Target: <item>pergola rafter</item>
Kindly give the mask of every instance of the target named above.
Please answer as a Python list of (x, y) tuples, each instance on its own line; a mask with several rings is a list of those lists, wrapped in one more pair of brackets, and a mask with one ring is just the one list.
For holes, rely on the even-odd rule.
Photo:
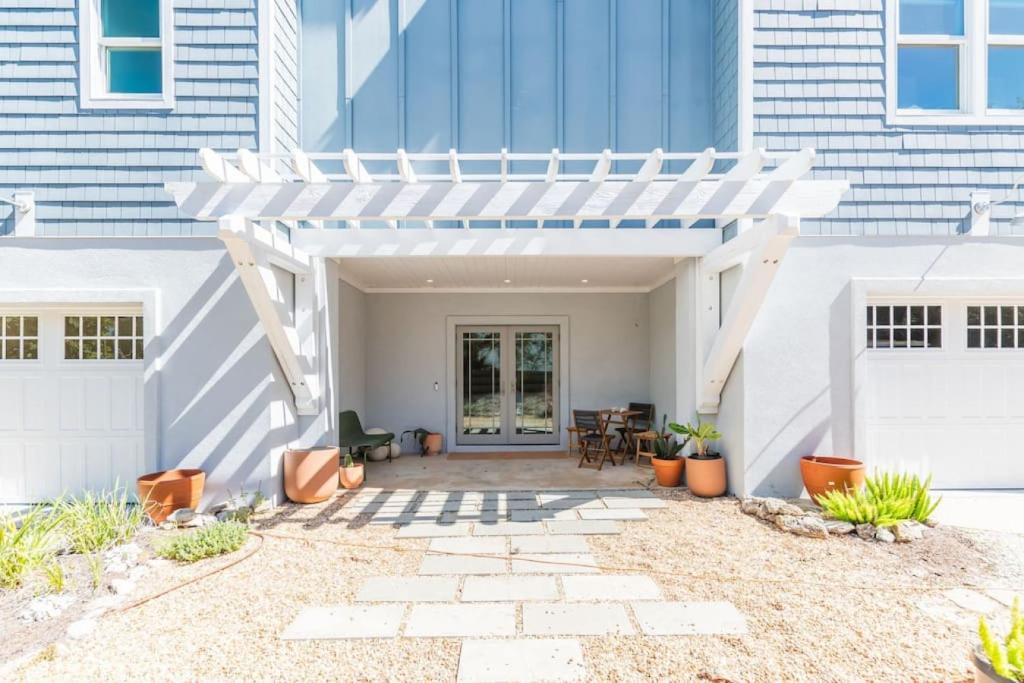
[[(455, 256), (696, 256), (699, 284), (693, 305), (699, 306), (696, 405), (704, 412), (716, 412), (722, 389), (802, 217), (820, 217), (832, 211), (849, 186), (846, 181), (805, 179), (815, 159), (815, 151), (722, 153), (710, 148), (698, 153), (678, 153), (655, 149), (647, 153), (567, 153), (554, 148), (548, 153), (465, 153), (450, 150), (446, 153), (362, 153), (347, 149), (339, 153), (258, 154), (244, 150), (229, 154), (200, 149), (200, 161), (212, 181), (166, 183), (166, 188), (184, 214), (202, 220), (220, 220), (221, 232), (301, 408), (315, 409), (317, 372), (311, 311), (316, 310), (316, 257)], [(297, 327), (288, 331), (272, 304), (272, 264), (293, 272), (303, 285), (296, 285)], [(719, 230), (692, 228), (700, 219), (712, 219), (719, 225), (752, 218), (761, 222), (723, 245)], [(718, 312), (719, 273), (738, 264), (745, 268), (727, 310)], [(277, 222), (289, 228), (284, 238), (256, 224)], [(502, 229), (472, 227), (478, 221), (496, 221)], [(510, 221), (527, 221), (537, 227), (508, 229)], [(642, 220), (643, 229), (621, 228), (626, 220)], [(349, 229), (324, 229), (327, 222), (345, 221)], [(584, 221), (602, 221), (608, 228), (584, 226)], [(545, 226), (553, 220), (568, 223), (571, 228)], [(367, 222), (384, 223), (385, 229), (367, 229)], [(441, 221), (457, 222), (462, 229), (443, 227)]]

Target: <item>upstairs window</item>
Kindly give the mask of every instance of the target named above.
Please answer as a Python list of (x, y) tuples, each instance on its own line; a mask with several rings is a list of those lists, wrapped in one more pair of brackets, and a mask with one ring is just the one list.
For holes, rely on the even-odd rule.
[(173, 106), (173, 66), (171, 34), (171, 0), (81, 0), (81, 45), (82, 107), (133, 108), (167, 108)]
[(889, 33), (887, 61), (887, 106), (889, 123), (897, 124), (983, 124), (1002, 125), (1024, 123), (1024, 0), (897, 0), (889, 3)]

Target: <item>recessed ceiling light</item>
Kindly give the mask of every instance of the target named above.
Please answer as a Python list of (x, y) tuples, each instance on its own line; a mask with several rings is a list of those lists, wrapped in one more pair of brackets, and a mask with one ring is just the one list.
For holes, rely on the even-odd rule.
[(581, 283), (586, 284), (590, 281), (587, 279), (581, 279)]
[(432, 279), (427, 279), (426, 282), (428, 284), (433, 284), (434, 282), (434, 280)]
[(511, 284), (512, 281), (509, 279), (504, 279), (504, 283), (507, 284)]

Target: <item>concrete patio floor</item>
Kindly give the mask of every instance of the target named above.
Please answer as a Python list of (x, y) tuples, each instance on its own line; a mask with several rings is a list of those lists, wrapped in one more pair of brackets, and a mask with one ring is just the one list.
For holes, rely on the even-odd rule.
[(431, 490), (516, 490), (645, 488), (655, 479), (652, 470), (629, 461), (619, 466), (606, 465), (599, 471), (592, 467), (577, 467), (577, 459), (568, 457), (555, 460), (467, 460), (449, 461), (446, 454), (422, 457), (407, 454), (390, 462), (371, 462), (367, 464), (367, 486), (389, 490), (404, 489)]
[(934, 517), (939, 523), (962, 528), (1020, 534), (1024, 534), (1024, 490), (1016, 489), (1001, 490), (957, 490), (935, 491), (942, 496), (942, 501), (935, 513)]

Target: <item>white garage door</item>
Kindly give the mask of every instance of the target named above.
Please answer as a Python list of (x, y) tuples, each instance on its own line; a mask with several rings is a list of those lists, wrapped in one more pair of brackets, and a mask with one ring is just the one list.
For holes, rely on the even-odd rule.
[(137, 309), (81, 308), (72, 310), (34, 309), (0, 310), (0, 503), (27, 503), (88, 490), (110, 489), (117, 481), (134, 489), (134, 479), (143, 472), (143, 321)]
[(870, 302), (866, 314), (868, 347), (867, 460), (869, 468), (898, 469), (933, 475), (933, 485), (938, 488), (1024, 488), (1024, 301), (983, 301), (963, 299)]

